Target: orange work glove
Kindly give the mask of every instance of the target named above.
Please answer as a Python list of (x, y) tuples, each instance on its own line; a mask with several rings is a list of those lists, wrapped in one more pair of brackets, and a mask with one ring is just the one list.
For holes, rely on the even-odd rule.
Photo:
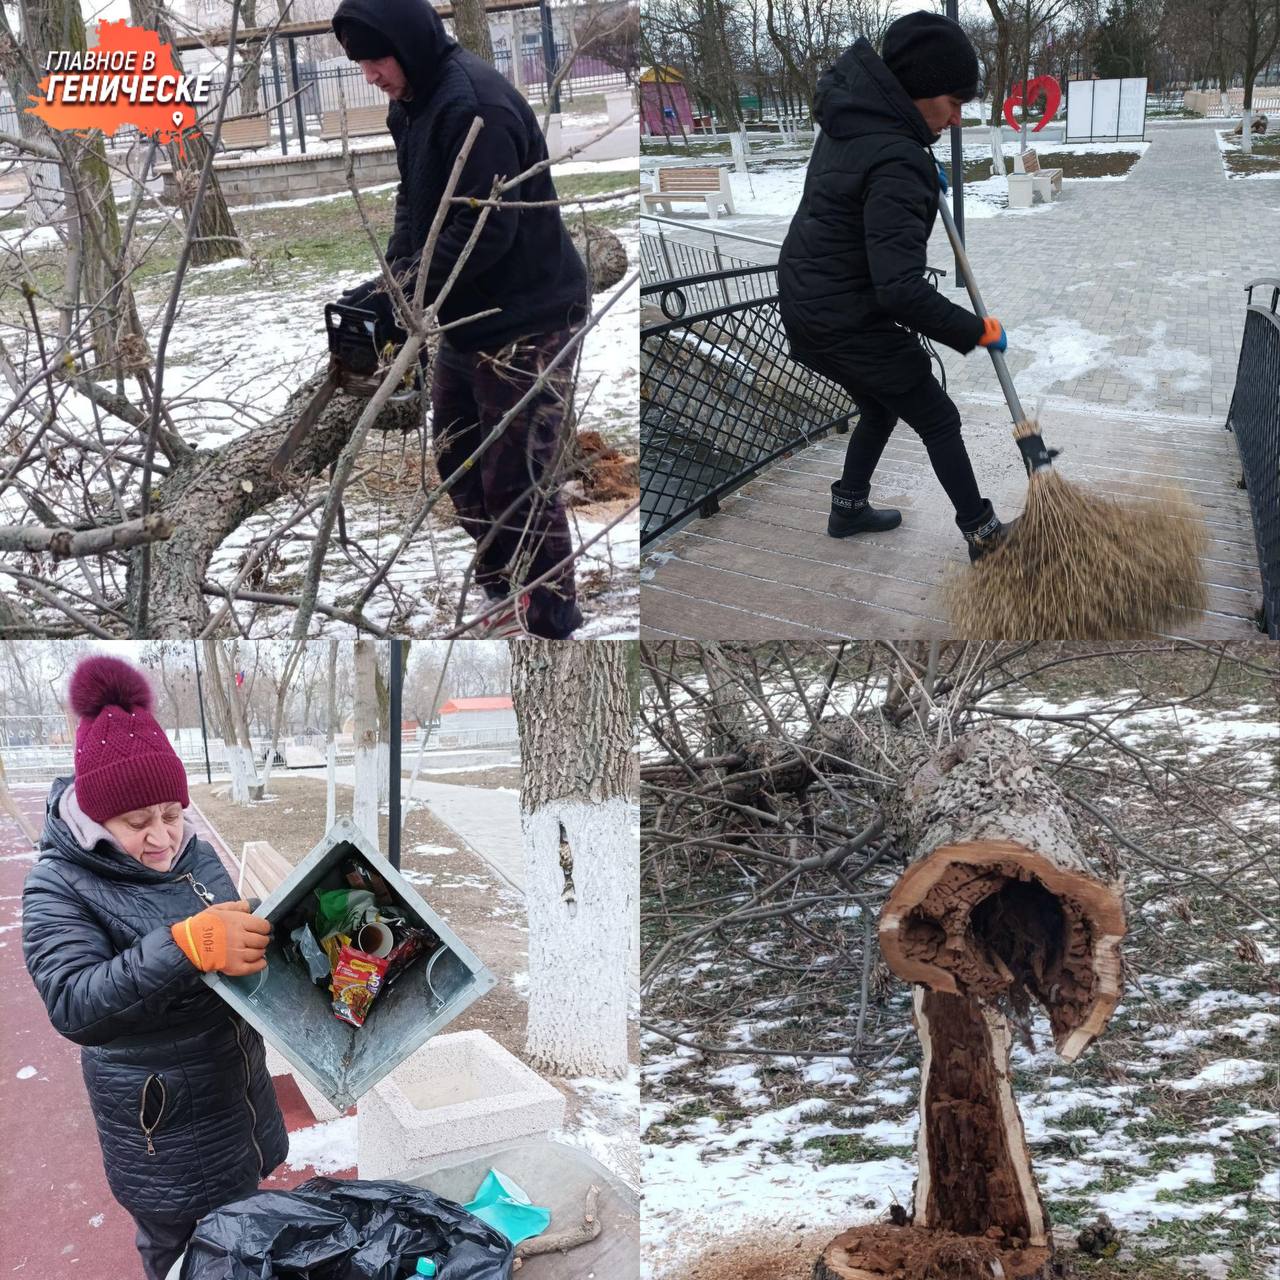
[(993, 348), (1002, 352), (1007, 349), (1007, 338), (1004, 328), (998, 319), (993, 316), (985, 316), (984, 321), (984, 332), (978, 343), (981, 347)]
[(270, 939), (271, 927), (267, 921), (249, 913), (247, 902), (240, 901), (217, 904), (171, 926), (171, 933), (179, 947), (196, 968), (204, 972), (221, 972), (231, 976), (242, 976), (258, 972), (266, 967), (265, 951)]

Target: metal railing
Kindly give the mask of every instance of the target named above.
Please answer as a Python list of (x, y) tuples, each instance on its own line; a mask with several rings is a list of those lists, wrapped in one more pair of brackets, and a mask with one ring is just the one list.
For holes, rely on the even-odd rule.
[[(1246, 285), (1248, 306), (1235, 388), (1226, 426), (1235, 434), (1242, 467), (1242, 485), (1248, 492), (1262, 581), (1263, 609), (1258, 625), (1273, 639), (1280, 639), (1280, 313), (1280, 278), (1263, 278)], [(1269, 305), (1256, 304), (1253, 300), (1253, 289), (1270, 290)]]
[(734, 267), (658, 281), (642, 285), (641, 298), (657, 304), (669, 321), (739, 302), (770, 297), (777, 295), (777, 264), (743, 263)]
[[(778, 308), (776, 265), (756, 265), (643, 285), (642, 296), (657, 300), (668, 320), (641, 328), (641, 546), (647, 545), (694, 514), (714, 515), (720, 497), (740, 486), (771, 462), (835, 430), (844, 432), (859, 410), (845, 388), (792, 359)], [(945, 372), (936, 350), (921, 336), (945, 387)], [(926, 273), (935, 284), (944, 271), (930, 267)]]
[[(731, 303), (641, 330), (641, 543), (645, 545), (695, 512), (710, 516), (718, 507), (718, 498), (744, 482), (768, 463), (836, 428), (845, 429), (856, 408), (844, 389), (791, 359), (774, 294)], [(752, 273), (771, 277), (775, 267), (757, 267), (721, 274), (739, 279)]]
[[(780, 241), (700, 226), (695, 227), (686, 222), (651, 214), (642, 214), (640, 249), (642, 284), (649, 284), (776, 262), (781, 246)], [(763, 247), (766, 253), (749, 256), (724, 247), (729, 242)]]

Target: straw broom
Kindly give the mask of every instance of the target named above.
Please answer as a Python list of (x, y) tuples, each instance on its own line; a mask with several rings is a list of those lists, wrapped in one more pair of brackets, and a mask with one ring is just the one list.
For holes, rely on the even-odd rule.
[[(1026, 418), (1002, 352), (988, 349), (1014, 421), (1014, 435), (1028, 472), (1029, 484), (1024, 513), (1002, 544), (946, 584), (943, 595), (957, 633), (967, 637), (1009, 639), (1120, 639), (1152, 633), (1204, 611), (1207, 601), (1200, 564), (1208, 539), (1200, 511), (1177, 486), (1166, 485), (1123, 502), (1089, 494), (1066, 481), (1052, 466), (1058, 451), (1045, 448), (1037, 423)], [(939, 208), (976, 314), (987, 314), (944, 195)]]

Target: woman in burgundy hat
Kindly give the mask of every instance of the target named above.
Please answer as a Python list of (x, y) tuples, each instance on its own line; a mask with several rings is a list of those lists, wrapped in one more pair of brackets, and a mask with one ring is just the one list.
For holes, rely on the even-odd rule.
[(271, 926), (249, 913), (212, 847), (198, 838), (184, 812), (189, 800), (185, 769), (153, 715), (151, 688), (142, 672), (116, 657), (92, 656), (78, 663), (69, 685), (69, 700), (77, 719), (74, 778), (55, 781), (49, 796), (39, 858), (26, 880), (23, 898), (23, 943), (25, 962), (58, 1033), (81, 1045), (82, 1068), (112, 1194), (137, 1222), (137, 1244), (147, 1280), (163, 1280), (186, 1246), (198, 1220), (211, 1210), (251, 1192), (287, 1156), (288, 1137), (265, 1062), (262, 1040), (201, 980), (201, 972), (247, 975), (263, 970)]

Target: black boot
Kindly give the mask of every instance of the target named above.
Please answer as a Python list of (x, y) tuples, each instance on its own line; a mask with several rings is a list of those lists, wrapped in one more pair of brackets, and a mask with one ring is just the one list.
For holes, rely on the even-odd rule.
[(902, 523), (901, 512), (895, 509), (875, 509), (868, 501), (869, 490), (856, 494), (841, 487), (838, 482), (831, 485), (831, 509), (827, 529), (829, 536), (840, 538), (863, 532), (883, 532), (897, 527)]
[(975, 521), (957, 522), (968, 545), (968, 552), (971, 563), (977, 561), (1001, 545), (1018, 523), (1019, 517), (1008, 523), (1001, 522), (989, 499), (983, 498), (983, 514)]

